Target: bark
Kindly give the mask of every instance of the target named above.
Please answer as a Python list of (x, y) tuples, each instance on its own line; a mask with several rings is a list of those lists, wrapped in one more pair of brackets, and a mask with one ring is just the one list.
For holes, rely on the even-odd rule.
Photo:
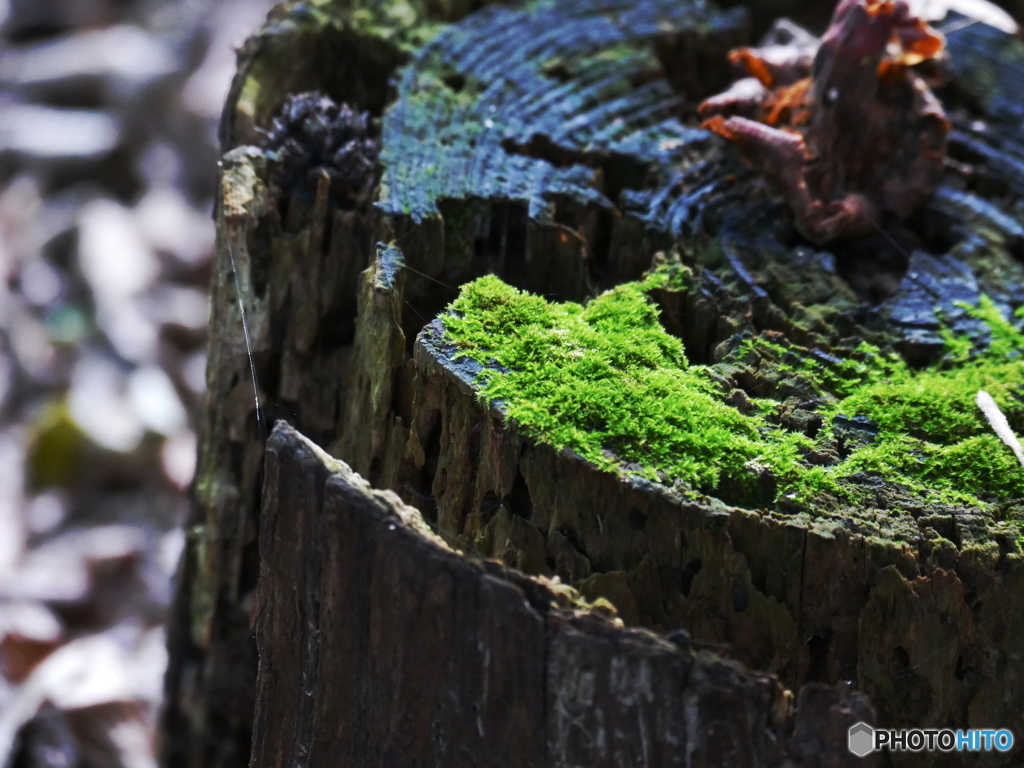
[[(986, 293), (1009, 307), (1024, 303), (1019, 222), (991, 202), (1021, 195), (1019, 44), (974, 26), (950, 41), (959, 92), (993, 116), (987, 135), (955, 124), (954, 152), (990, 159), (984, 195), (947, 185), (922, 217), (927, 248), (914, 251), (905, 275), (849, 253), (824, 254), (790, 246), (782, 210), (735, 156), (676, 117), (729, 79), (723, 53), (744, 40), (746, 19), (678, 1), (603, 4), (577, 0), (519, 10), (455, 6), (412, 4), (400, 22), (380, 8), (292, 4), (244, 48), (225, 115), (206, 408), (192, 518), (172, 625), (162, 752), (164, 765), (211, 766), (337, 760), (351, 765), (507, 762), (511, 764), (641, 764), (642, 734), (661, 733), (659, 764), (769, 765), (786, 753), (803, 766), (844, 759), (845, 718), (870, 706), (832, 687), (847, 681), (868, 695), (884, 726), (1006, 727), (1024, 734), (1024, 663), (1012, 647), (1024, 617), (1007, 607), (1024, 595), (1024, 567), (1009, 534), (969, 508), (933, 508), (898, 517), (899, 496), (884, 487), (872, 508), (817, 515), (765, 505), (772, 492), (723, 488), (719, 498), (693, 502), (660, 485), (618, 478), (526, 437), (496, 408), (480, 405), (471, 362), (453, 360), (439, 333), (420, 334), (466, 281), (487, 272), (556, 300), (582, 300), (595, 291), (639, 276), (657, 251), (677, 248), (695, 272), (692, 286), (657, 294), (665, 327), (683, 339), (690, 362), (714, 364), (731, 386), (779, 399), (800, 398), (802, 385), (772, 361), (727, 361), (731, 339), (745, 332), (827, 350), (864, 337), (924, 362), (941, 347), (940, 315), (964, 333), (979, 330), (956, 303)], [(298, 182), (281, 182), (282, 157), (251, 145), (290, 93), (315, 89), (381, 117), (382, 177), (376, 198), (339, 201), (329, 173), (315, 167)], [(588, 600), (609, 600), (627, 626), (689, 631), (702, 654), (679, 651), (652, 634), (551, 605), (549, 592), (511, 569), (572, 583)], [(286, 430), (278, 430), (262, 471), (266, 427), (282, 417), (377, 488), (392, 489), (455, 550), (503, 561), (504, 569), (467, 559), (401, 522), (411, 515)], [(584, 668), (595, 672), (593, 702), (570, 684), (564, 711), (617, 726), (614, 751), (594, 755), (593, 728), (557, 722), (558, 685)], [(636, 721), (611, 673), (620, 667), (651, 670), (650, 696)], [(719, 753), (708, 734), (729, 707), (747, 714), (733, 727), (744, 755)], [(242, 296), (264, 414), (258, 422), (238, 296)], [(781, 715), (778, 682), (794, 691), (800, 706)], [(956, 758), (933, 752), (912, 763), (947, 765)], [(517, 719), (502, 718), (512, 700), (523, 702)], [(248, 624), (255, 597), (258, 652)], [(724, 651), (743, 666), (716, 660), (707, 651)], [(796, 407), (784, 418), (814, 418)], [(486, 671), (479, 644), (495, 659)], [(944, 244), (966, 231), (953, 253)]]
[(873, 715), (864, 695), (854, 694), (844, 702), (833, 688), (818, 683), (806, 686), (794, 714), (778, 679), (693, 648), (682, 638), (673, 643), (648, 631), (623, 628), (590, 613), (579, 600), (494, 561), (473, 561), (447, 547), (425, 524), (418, 511), (401, 503), (394, 493), (374, 490), (344, 463), (333, 459), (281, 422), (268, 442), (261, 534), (261, 573), (253, 617), (260, 653), (253, 765), (416, 765), (523, 766), (560, 765), (759, 766), (780, 764), (787, 755), (796, 756), (793, 765), (864, 765), (846, 750), (846, 728)]

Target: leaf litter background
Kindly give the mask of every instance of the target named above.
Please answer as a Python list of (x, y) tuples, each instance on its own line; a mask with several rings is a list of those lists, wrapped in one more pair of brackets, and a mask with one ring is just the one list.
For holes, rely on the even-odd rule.
[(234, 47), (261, 24), (272, 0), (0, 0), (0, 711), (0, 766), (154, 766), (153, 732), (166, 660), (163, 622), (171, 596), (196, 448), (194, 425), (204, 390), (208, 279), (214, 236), (211, 212), (217, 160), (216, 125), (234, 68)]
[[(196, 453), (195, 425), (204, 389), (207, 288), (214, 236), (211, 212), (217, 158), (216, 126), (234, 67), (233, 47), (260, 25), (273, 0), (0, 0), (0, 766), (154, 767), (154, 728), (166, 659), (163, 623), (171, 596)], [(979, 18), (994, 10), (979, 0), (925, 1), (939, 17), (947, 4)]]

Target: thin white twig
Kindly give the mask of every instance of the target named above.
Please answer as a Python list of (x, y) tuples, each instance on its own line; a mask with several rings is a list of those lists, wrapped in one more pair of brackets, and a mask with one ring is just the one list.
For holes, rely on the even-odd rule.
[(976, 402), (997, 435), (1005, 444), (1011, 448), (1020, 462), (1024, 466), (1024, 450), (1009, 424), (1005, 416), (990, 394), (984, 390), (979, 390), (976, 397)]

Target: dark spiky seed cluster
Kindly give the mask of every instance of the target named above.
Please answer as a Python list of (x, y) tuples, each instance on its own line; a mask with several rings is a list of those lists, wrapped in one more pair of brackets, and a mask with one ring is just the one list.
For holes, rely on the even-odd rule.
[(361, 206), (373, 192), (378, 177), (380, 142), (377, 129), (368, 112), (357, 112), (346, 103), (338, 104), (318, 91), (289, 96), (275, 118), (262, 143), (268, 154), (278, 165), (271, 179), (281, 191), (289, 195), (307, 198), (315, 195), (320, 173), (325, 172), (329, 178), (332, 202), (341, 208), (350, 209)]

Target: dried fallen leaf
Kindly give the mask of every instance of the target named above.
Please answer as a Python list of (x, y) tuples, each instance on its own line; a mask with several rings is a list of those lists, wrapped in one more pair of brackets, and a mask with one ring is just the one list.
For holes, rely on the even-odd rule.
[(0, 672), (5, 680), (14, 683), (22, 683), (37, 665), (63, 641), (64, 631), (61, 622), (49, 608), (35, 601), (0, 598)]
[(0, 714), (0, 756), (10, 755), (17, 733), (26, 724), (35, 719), (48, 703), (63, 713), (108, 704), (137, 702), (152, 710), (160, 700), (163, 675), (166, 665), (166, 650), (163, 629), (144, 630), (123, 626), (99, 634), (82, 637), (67, 644), (52, 653), (34, 668), (24, 685), (15, 690), (13, 698)]

